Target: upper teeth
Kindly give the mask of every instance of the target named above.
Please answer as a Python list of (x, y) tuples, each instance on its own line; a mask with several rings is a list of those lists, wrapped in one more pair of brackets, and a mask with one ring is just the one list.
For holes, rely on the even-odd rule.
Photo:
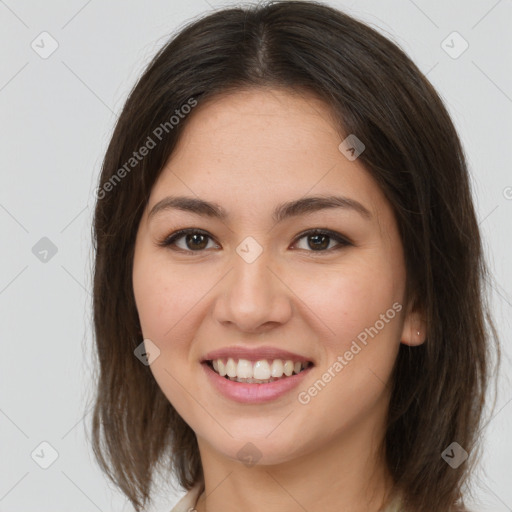
[(303, 369), (307, 367), (309, 363), (294, 362), (291, 360), (284, 361), (279, 359), (274, 359), (269, 365), (269, 361), (265, 359), (254, 362), (244, 359), (240, 359), (236, 361), (232, 358), (228, 358), (226, 363), (221, 359), (212, 360), (213, 369), (222, 376), (227, 376), (233, 378), (267, 380), (271, 378), (281, 378), (283, 375), (290, 376), (294, 373), (298, 374)]

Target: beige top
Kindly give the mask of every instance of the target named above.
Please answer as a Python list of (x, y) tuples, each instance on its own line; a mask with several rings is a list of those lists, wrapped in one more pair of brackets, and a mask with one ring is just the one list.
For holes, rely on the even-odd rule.
[[(186, 495), (180, 500), (170, 512), (195, 512), (195, 507), (202, 489), (202, 485), (199, 483), (188, 491)], [(393, 501), (383, 512), (400, 512), (400, 500), (398, 495)]]

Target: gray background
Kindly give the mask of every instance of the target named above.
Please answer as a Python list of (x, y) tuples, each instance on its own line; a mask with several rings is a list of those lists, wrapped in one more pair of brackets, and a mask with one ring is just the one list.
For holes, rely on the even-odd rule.
[[(0, 361), (1, 394), (0, 405), (1, 458), (0, 463), (0, 511), (131, 511), (125, 499), (107, 482), (93, 459), (84, 428), (91, 416), (86, 405), (92, 394), (91, 279), (92, 248), (90, 234), (95, 189), (101, 162), (116, 118), (134, 81), (161, 45), (190, 18), (234, 3), (211, 0), (142, 2), (86, 0), (39, 2), (0, 0), (0, 145), (1, 153), (0, 225), (2, 232), (2, 263), (0, 267), (0, 315), (3, 355)], [(505, 358), (496, 408), (485, 431), (485, 453), (475, 484), (479, 511), (512, 511), (511, 461), (512, 387), (507, 376), (511, 370), (511, 257), (512, 177), (510, 165), (512, 94), (512, 74), (510, 69), (512, 0), (496, 0), (436, 2), (423, 0), (359, 1), (329, 2), (368, 23), (401, 46), (429, 77), (446, 103), (462, 139), (468, 157), (479, 218), (495, 282), (492, 303), (503, 344)], [(168, 511), (184, 492), (164, 490), (153, 510)], [(52, 449), (59, 456), (46, 470), (39, 466), (51, 463)], [(43, 54), (58, 43), (57, 51), (48, 56)]]

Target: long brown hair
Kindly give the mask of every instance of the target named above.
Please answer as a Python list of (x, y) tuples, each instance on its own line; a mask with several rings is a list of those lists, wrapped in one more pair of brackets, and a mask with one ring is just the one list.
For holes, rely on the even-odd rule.
[[(93, 223), (94, 264), (93, 309), (98, 375), (92, 422), (92, 448), (101, 467), (139, 512), (151, 498), (152, 479), (156, 468), (172, 471), (183, 488), (189, 489), (203, 478), (196, 436), (165, 397), (148, 368), (133, 354), (142, 337), (131, 281), (135, 235), (151, 189), (188, 121), (184, 105), (200, 105), (208, 98), (246, 87), (276, 87), (315, 94), (329, 105), (339, 130), (340, 141), (353, 132), (367, 147), (359, 158), (384, 192), (395, 212), (405, 252), (408, 303), (426, 313), (427, 341), (419, 347), (400, 346), (394, 372), (385, 443), (386, 462), (408, 512), (444, 512), (464, 503), (462, 490), (477, 461), (481, 426), (496, 332), (489, 312), (485, 285), (488, 278), (463, 149), (446, 108), (428, 80), (400, 48), (363, 23), (320, 2), (280, 1), (257, 6), (221, 9), (188, 24), (157, 53), (132, 90), (119, 117), (103, 162)], [(470, 454), (468, 461), (453, 469), (440, 455), (454, 441)], [(142, 146), (150, 148), (144, 157), (133, 157)], [(501, 353), (496, 342), (496, 365)]]

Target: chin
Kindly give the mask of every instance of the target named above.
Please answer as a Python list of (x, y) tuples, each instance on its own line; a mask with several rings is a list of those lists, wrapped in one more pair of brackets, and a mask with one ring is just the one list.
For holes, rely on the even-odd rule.
[(296, 440), (289, 436), (283, 437), (283, 435), (273, 437), (272, 433), (268, 438), (268, 430), (264, 437), (256, 433), (252, 435), (246, 431), (244, 435), (239, 437), (229, 438), (229, 442), (217, 442), (220, 440), (212, 440), (208, 442), (221, 454), (225, 457), (240, 462), (248, 467), (255, 465), (265, 465), (269, 466), (282, 464), (301, 456), (305, 451), (304, 446), (298, 444)]

